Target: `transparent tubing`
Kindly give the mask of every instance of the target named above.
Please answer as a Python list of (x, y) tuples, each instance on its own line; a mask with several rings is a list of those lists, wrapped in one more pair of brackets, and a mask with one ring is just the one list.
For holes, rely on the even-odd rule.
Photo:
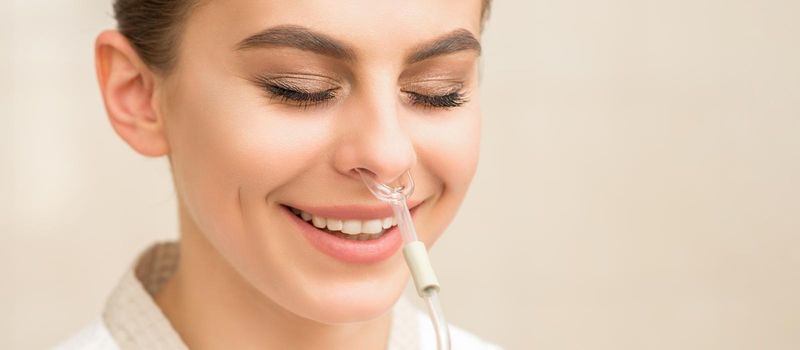
[(450, 335), (441, 305), (438, 293), (440, 288), (423, 242), (418, 240), (413, 222), (407, 204), (407, 199), (414, 191), (414, 183), (408, 170), (396, 183), (388, 184), (383, 184), (376, 181), (372, 172), (361, 168), (357, 170), (372, 194), (383, 202), (388, 202), (391, 206), (404, 242), (403, 253), (416, 287), (418, 294), (425, 299), (429, 315), (437, 337), (437, 349), (442, 350), (450, 350)]

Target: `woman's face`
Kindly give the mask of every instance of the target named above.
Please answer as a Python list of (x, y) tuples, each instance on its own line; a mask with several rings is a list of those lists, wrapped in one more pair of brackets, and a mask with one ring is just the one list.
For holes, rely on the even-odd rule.
[(478, 86), (478, 68), (481, 1), (276, 1), (214, 0), (195, 9), (184, 26), (176, 68), (158, 87), (156, 104), (165, 121), (175, 183), (185, 215), (182, 227), (194, 227), (235, 270), (261, 294), (293, 313), (322, 322), (335, 323), (372, 319), (388, 310), (402, 292), (409, 276), (397, 240), (381, 237), (389, 243), (349, 240), (312, 228), (289, 209), (294, 207), (326, 219), (327, 228), (338, 220), (358, 219), (360, 224), (390, 216), (389, 208), (372, 197), (354, 169), (366, 168), (385, 181), (397, 178), (409, 169), (417, 186), (410, 200), (419, 237), (430, 248), (453, 218), (474, 174), (478, 158), (480, 120)]

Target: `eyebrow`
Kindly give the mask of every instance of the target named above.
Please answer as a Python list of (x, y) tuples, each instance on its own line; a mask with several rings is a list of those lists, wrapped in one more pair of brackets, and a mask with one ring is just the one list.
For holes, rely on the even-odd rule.
[(406, 60), (406, 64), (411, 64), (438, 56), (469, 50), (475, 51), (479, 56), (481, 52), (481, 44), (467, 29), (458, 29), (419, 46), (410, 54)]
[(244, 50), (274, 46), (280, 46), (289, 47), (312, 52), (339, 59), (349, 61), (355, 61), (355, 54), (353, 50), (346, 45), (324, 34), (318, 33), (302, 26), (290, 25), (282, 25), (273, 27), (267, 29), (248, 37), (237, 44), (236, 50)]
[[(298, 25), (279, 25), (262, 31), (250, 36), (239, 42), (236, 46), (236, 50), (246, 50), (276, 46), (289, 47), (311, 52), (347, 61), (356, 61), (355, 51), (347, 45), (329, 36)], [(435, 57), (462, 51), (472, 50), (480, 54), (481, 50), (480, 43), (471, 32), (465, 29), (457, 29), (449, 33), (417, 46), (406, 58), (406, 64), (415, 63)]]

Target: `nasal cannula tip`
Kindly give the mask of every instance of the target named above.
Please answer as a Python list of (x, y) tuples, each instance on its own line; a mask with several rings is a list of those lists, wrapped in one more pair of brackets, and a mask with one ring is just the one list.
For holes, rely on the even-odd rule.
[(361, 176), (361, 178), (371, 193), (380, 201), (389, 203), (392, 209), (398, 225), (397, 225), (403, 240), (407, 244), (414, 242), (418, 240), (416, 232), (407, 203), (407, 198), (414, 192), (414, 183), (409, 170), (389, 184), (385, 184), (378, 181), (375, 174), (367, 169), (357, 168), (356, 170)]
[(411, 196), (414, 190), (414, 182), (409, 171), (407, 171), (391, 183), (385, 184), (378, 181), (374, 173), (366, 169), (360, 168), (355, 168), (372, 194), (380, 200), (387, 202), (393, 202), (403, 200)]

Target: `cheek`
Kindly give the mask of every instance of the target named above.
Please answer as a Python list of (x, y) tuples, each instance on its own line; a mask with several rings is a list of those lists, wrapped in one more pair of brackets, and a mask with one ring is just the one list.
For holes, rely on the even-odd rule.
[(422, 124), (416, 131), (418, 135), (416, 148), (423, 167), (440, 181), (447, 191), (462, 193), (466, 191), (474, 175), (479, 157), (480, 139), (480, 112), (475, 108), (466, 109), (457, 115), (446, 117)]
[(480, 136), (480, 114), (477, 107), (473, 110), (467, 110), (457, 116), (452, 116), (424, 124), (424, 128), (417, 130), (418, 134), (417, 152), (420, 165), (431, 178), (424, 182), (437, 185), (441, 191), (430, 208), (430, 213), (426, 215), (420, 215), (422, 222), (418, 222), (418, 227), (425, 231), (419, 236), (430, 246), (442, 234), (455, 215), (468, 189), (475, 172), (479, 158)]
[(265, 97), (258, 94), (255, 89), (235, 81), (225, 84), (225, 77), (209, 77), (206, 84), (201, 77), (193, 76), (194, 81), (181, 84), (170, 97), (167, 128), (176, 187), (192, 217), (202, 232), (218, 243), (229, 246), (237, 244), (233, 240), (240, 240), (246, 231), (242, 221), (243, 201), (264, 203), (264, 198), (273, 190), (290, 181), (310, 166), (328, 141), (324, 137), (324, 125), (314, 125), (310, 121), (293, 118), (268, 110)]

